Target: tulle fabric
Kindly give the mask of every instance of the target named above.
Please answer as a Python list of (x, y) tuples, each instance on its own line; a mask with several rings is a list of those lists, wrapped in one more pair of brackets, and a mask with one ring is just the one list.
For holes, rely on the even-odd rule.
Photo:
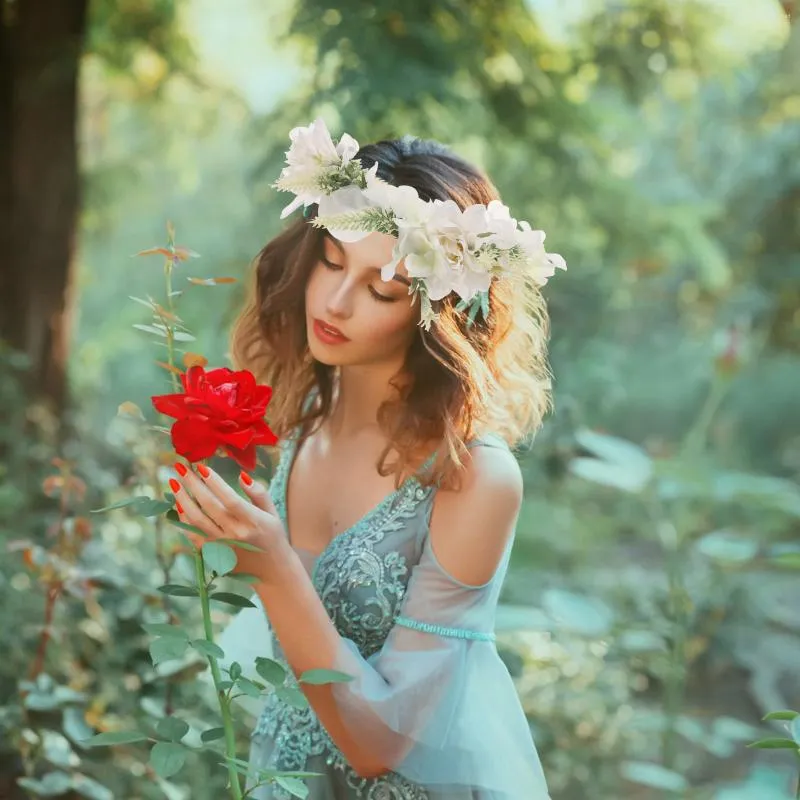
[[(425, 632), (397, 623), (381, 651), (365, 660), (353, 642), (343, 638), (335, 668), (354, 676), (356, 680), (333, 687), (343, 719), (357, 739), (369, 744), (371, 753), (397, 774), (432, 791), (431, 797), (475, 798), (498, 800), (548, 800), (549, 796), (541, 765), (511, 677), (488, 636), (492, 633), (500, 581), (496, 578), (482, 587), (468, 587), (455, 580), (440, 566), (429, 539), (410, 581), (400, 618), (424, 624)], [(505, 573), (508, 550), (498, 572)]]

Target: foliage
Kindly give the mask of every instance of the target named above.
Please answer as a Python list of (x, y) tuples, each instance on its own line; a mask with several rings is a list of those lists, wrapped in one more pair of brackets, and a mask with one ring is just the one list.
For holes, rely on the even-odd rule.
[[(121, 295), (156, 296), (161, 272), (120, 257), (157, 236), (163, 218), (170, 215), (222, 274), (239, 275), (264, 241), (277, 231), (282, 198), (268, 187), (280, 171), (287, 130), (323, 114), (333, 132), (350, 131), (361, 141), (408, 132), (440, 138), (489, 170), (513, 212), (549, 232), (548, 246), (564, 255), (572, 269), (549, 290), (557, 411), (529, 452), (520, 452), (528, 491), (500, 617), (502, 646), (532, 724), (555, 799), (679, 796), (725, 800), (787, 799), (796, 777), (787, 754), (744, 747), (756, 739), (784, 737), (783, 719), (761, 719), (775, 708), (798, 708), (797, 533), (800, 448), (798, 329), (798, 147), (797, 24), (777, 49), (766, 46), (746, 60), (720, 45), (725, 23), (704, 4), (630, 1), (603, 5), (560, 39), (523, 2), (325, 3), (297, 0), (286, 29), (270, 31), (272, 46), (291, 42), (306, 72), (279, 105), (262, 117), (205, 80), (182, 37), (173, 3), (94, 3), (84, 82), (86, 201), (82, 222), (82, 284), (72, 379), (80, 398), (80, 441), (67, 443), (62, 454), (90, 489), (72, 517), (152, 491), (167, 465), (134, 418), (116, 412), (125, 400), (141, 404), (169, 373), (141, 357), (143, 347), (161, 361), (145, 330), (131, 338), (129, 325), (142, 323), (141, 306), (119, 307)], [(140, 743), (83, 751), (77, 731), (170, 727), (164, 720), (191, 708), (185, 741), (198, 746), (214, 715), (212, 699), (193, 682), (200, 661), (176, 660), (153, 666), (143, 627), (173, 622), (163, 602), (185, 609), (185, 629), (201, 622), (187, 600), (159, 593), (172, 552), (159, 554), (153, 523), (120, 508), (95, 519), (76, 568), (93, 582), (87, 596), (61, 596), (47, 670), (28, 696), (70, 700), (24, 728), (16, 682), (34, 660), (47, 598), (40, 568), (13, 550), (0, 569), (0, 600), (10, 625), (0, 626), (0, 640), (10, 657), (0, 669), (3, 731), (29, 746), (30, 762), (55, 773), (85, 774), (118, 797), (218, 797), (226, 791), (216, 765), (201, 757), (175, 779), (155, 776)], [(14, 402), (13, 355), (4, 353), (0, 429), (5, 470), (0, 481), (0, 519), (12, 536), (49, 550), (58, 501), (39, 494), (55, 449), (44, 418)], [(201, 288), (183, 298), (186, 317), (205, 320), (193, 349), (223, 363), (225, 331), (237, 299), (212, 301)], [(60, 738), (64, 737), (82, 764), (75, 767)], [(40, 432), (20, 434), (25, 419)]]
[(161, 91), (168, 80), (179, 71), (191, 77), (195, 66), (195, 54), (179, 22), (179, 3), (174, 0), (155, 0), (151, 2), (114, 2), (110, 0), (95, 0), (89, 4), (90, 11), (86, 47), (88, 53), (102, 60), (105, 65), (117, 75), (125, 78), (145, 91)]

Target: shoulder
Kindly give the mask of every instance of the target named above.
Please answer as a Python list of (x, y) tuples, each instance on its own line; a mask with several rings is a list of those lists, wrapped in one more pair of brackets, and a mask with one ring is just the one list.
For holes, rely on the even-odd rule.
[(468, 450), (470, 455), (466, 462), (461, 490), (451, 494), (469, 502), (513, 502), (517, 503), (521, 502), (523, 490), (523, 480), (518, 461), (506, 444), (499, 439), (490, 438), (484, 442), (478, 442)]
[(471, 449), (462, 476), (461, 485), (457, 491), (443, 489), (437, 492), (431, 516), (429, 537), (436, 559), (445, 570), (460, 583), (477, 587), (490, 581), (498, 566), (514, 530), (523, 499), (523, 478), (518, 462), (511, 451), (505, 447), (484, 446), (479, 444)]

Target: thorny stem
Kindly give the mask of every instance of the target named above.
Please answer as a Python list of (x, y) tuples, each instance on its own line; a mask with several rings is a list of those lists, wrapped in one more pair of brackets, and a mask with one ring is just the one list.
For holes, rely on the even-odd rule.
[[(800, 800), (800, 775), (798, 775), (796, 787), (796, 792), (795, 796), (796, 800)], [(800, 750), (794, 752), (800, 762)]]
[[(216, 693), (218, 698), (223, 725), (225, 746), (226, 761), (229, 777), (231, 795), (234, 800), (243, 800), (242, 791), (238, 772), (235, 765), (236, 751), (235, 734), (228, 695), (221, 687), (222, 677), (217, 658), (208, 653), (207, 657)], [(201, 548), (196, 548), (194, 555), (195, 576), (201, 602), (205, 639), (213, 644), (213, 628), (211, 619), (208, 589), (205, 578), (205, 567)], [(179, 392), (179, 385), (175, 368), (174, 328), (170, 320), (164, 320), (167, 337), (168, 361), (170, 374), (174, 390)], [(171, 259), (167, 259), (165, 266), (167, 309), (171, 315), (175, 314), (172, 289), (172, 275), (173, 263)]]
[[(239, 780), (239, 775), (234, 763), (236, 756), (235, 734), (229, 704), (225, 691), (221, 688), (222, 676), (216, 657), (207, 655), (216, 692), (219, 700), (224, 732), (226, 759), (229, 776), (232, 797), (236, 800), (242, 800), (243, 797)], [(201, 549), (197, 549), (195, 553), (195, 566), (196, 582), (200, 595), (206, 641), (213, 642), (213, 630), (211, 618), (208, 591), (205, 579), (205, 568)]]
[[(46, 660), (47, 649), (51, 638), (51, 632), (55, 611), (56, 604), (63, 590), (63, 581), (55, 577), (48, 581), (46, 602), (43, 629), (38, 644), (36, 657), (32, 665), (28, 676), (31, 681), (35, 680), (43, 670)], [(60, 554), (63, 544), (64, 525), (68, 512), (68, 506), (70, 486), (70, 475), (68, 466), (61, 469), (63, 482), (59, 504), (59, 516), (57, 522), (57, 539), (55, 552)]]
[(715, 415), (726, 395), (730, 382), (721, 376), (715, 376), (714, 380), (704, 403), (692, 427), (684, 438), (681, 448), (681, 457), (686, 458), (695, 457), (699, 455), (705, 444), (708, 431)]
[[(156, 558), (162, 570), (164, 584), (172, 583), (171, 570), (175, 559), (168, 559), (165, 553), (164, 544), (164, 522), (163, 517), (159, 516), (155, 518), (156, 550)], [(167, 679), (164, 701), (164, 709), (165, 715), (170, 716), (173, 711), (173, 682)], [(168, 596), (164, 595), (162, 605), (171, 622), (175, 619), (173, 608)], [(154, 483), (158, 481), (156, 473)]]
[[(36, 655), (28, 673), (28, 680), (33, 683), (43, 671), (45, 666), (48, 647), (51, 640), (51, 632), (55, 617), (58, 600), (63, 595), (64, 581), (56, 577), (47, 580), (47, 591), (42, 632), (37, 647)], [(60, 556), (64, 543), (64, 524), (69, 513), (70, 483), (69, 479), (70, 475), (69, 467), (61, 466), (61, 474), (63, 481), (59, 504), (59, 516), (57, 522), (57, 540), (53, 551)], [(26, 689), (19, 692), (21, 700), (20, 706), (22, 716), (25, 726), (31, 725), (30, 715), (25, 700), (29, 693)], [(28, 756), (21, 752), (24, 764), (25, 775), (33, 775), (33, 766)]]
[[(156, 558), (162, 570), (165, 585), (171, 582), (171, 569), (172, 563), (168, 558), (165, 551), (163, 518), (159, 516), (155, 522)], [(174, 313), (174, 306), (172, 298), (171, 274), (172, 270), (172, 262), (168, 259), (165, 265), (167, 304), (170, 313)], [(167, 335), (168, 353), (168, 364), (174, 369), (174, 344), (173, 329), (169, 321), (165, 319), (165, 327)], [(166, 687), (164, 700), (165, 712), (168, 716), (172, 711), (172, 698), (173, 684), (169, 680)], [(172, 609), (168, 597), (163, 598), (163, 606), (169, 617), (173, 617)], [(178, 391), (177, 376), (171, 368), (170, 372), (174, 391)], [(153, 479), (158, 482), (157, 472)]]
[[(179, 385), (175, 368), (174, 359), (175, 355), (174, 348), (174, 331), (172, 325), (166, 322), (165, 325), (167, 335), (168, 363), (171, 367), (170, 372), (173, 388), (175, 392), (179, 392)], [(165, 270), (167, 301), (167, 308), (170, 313), (174, 315), (174, 304), (172, 294), (172, 273), (173, 263), (169, 258), (165, 264)]]

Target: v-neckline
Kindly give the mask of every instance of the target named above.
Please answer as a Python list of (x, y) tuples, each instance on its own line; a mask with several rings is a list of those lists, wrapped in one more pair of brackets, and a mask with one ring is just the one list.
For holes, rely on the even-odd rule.
[[(409, 475), (397, 488), (390, 492), (348, 527), (332, 537), (320, 552), (314, 553), (305, 548), (299, 548), (312, 556), (315, 565), (326, 555), (333, 545), (344, 537), (351, 534), (355, 529), (374, 517), (392, 503), (402, 492), (407, 491), (410, 486), (415, 488), (422, 486), (415, 475)], [(294, 551), (298, 549), (293, 543), (289, 523), (288, 492), (289, 482), (297, 453), (298, 441), (297, 436), (292, 436), (287, 444), (286, 463), (282, 476), (282, 482), (279, 487), (281, 503), (283, 510), (283, 523), (289, 545)], [(435, 458), (436, 450), (424, 463), (420, 470), (428, 468)]]

